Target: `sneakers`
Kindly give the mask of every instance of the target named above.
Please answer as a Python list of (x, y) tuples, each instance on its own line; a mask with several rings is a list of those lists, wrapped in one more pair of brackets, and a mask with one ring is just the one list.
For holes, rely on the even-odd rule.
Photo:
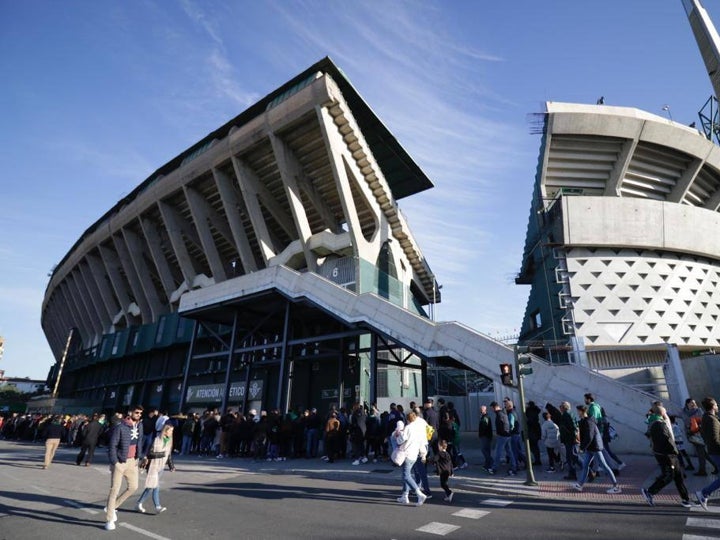
[(420, 491), (416, 493), (418, 500), (416, 504), (416, 506), (420, 506), (424, 504), (424, 503), (428, 497), (423, 493)]
[(451, 503), (454, 495), (454, 492), (451, 492), (450, 494), (443, 498), (444, 501), (450, 503)]
[(136, 507), (137, 511), (141, 513), (145, 513), (146, 511), (142, 504), (143, 503), (137, 503)]
[(553, 467), (550, 467), (544, 472), (549, 473), (555, 473), (556, 471), (557, 470)]
[(696, 495), (697, 502), (704, 510), (708, 510), (708, 506), (707, 505), (708, 501), (707, 497), (703, 495), (702, 490), (699, 490), (695, 492), (695, 497)]
[(105, 530), (111, 531), (116, 529), (116, 526), (114, 522), (112, 521), (108, 521), (110, 522), (106, 522), (105, 526)]
[(159, 506), (157, 507), (156, 508), (156, 513), (161, 513), (167, 510), (167, 508), (165, 507)]
[(468, 463), (466, 462), (465, 462), (458, 468), (463, 469), (464, 469), (468, 467)]
[(487, 468), (486, 470), (489, 475), (495, 475), (495, 473), (494, 469), (490, 468)]
[[(113, 523), (117, 521), (118, 519), (116, 510), (113, 511), (113, 516), (111, 520)], [(104, 506), (103, 511), (107, 513), (107, 507), (105, 507)]]
[(423, 492), (428, 500), (433, 498), (433, 495), (430, 493), (425, 493)]
[(626, 466), (627, 465), (623, 462), (624, 463), (620, 463), (617, 468), (619, 470), (617, 471), (622, 471)]
[(358, 459), (356, 459), (356, 460), (352, 462), (353, 467), (354, 466), (358, 466), (359, 465), (361, 461)]
[(576, 483), (572, 486), (576, 491), (581, 492), (582, 492), (583, 488), (583, 486), (578, 483)]
[(617, 484), (610, 488), (611, 489), (606, 490), (606, 493), (611, 494), (617, 494), (622, 493), (622, 490), (619, 485), (618, 486)]
[(648, 490), (643, 488), (642, 490), (641, 488), (641, 493), (647, 502), (650, 506), (654, 506), (653, 497), (652, 493), (651, 495)]
[(405, 495), (398, 498), (397, 497), (397, 502), (403, 504), (409, 504), (409, 499), (407, 495)]
[(509, 470), (508, 473), (508, 475), (512, 476), (516, 476), (517, 472), (513, 470)]
[(682, 500), (680, 505), (686, 508), (692, 508), (697, 506), (698, 505), (689, 500)]
[(368, 462), (368, 458), (366, 457), (362, 457), (360, 461), (362, 462), (360, 463), (366, 464)]

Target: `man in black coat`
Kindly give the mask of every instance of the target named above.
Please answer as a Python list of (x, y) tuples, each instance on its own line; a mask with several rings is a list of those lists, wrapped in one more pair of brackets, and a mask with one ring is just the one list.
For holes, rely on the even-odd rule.
[(83, 438), (80, 451), (76, 459), (76, 463), (79, 467), (85, 457), (85, 466), (89, 466), (94, 456), (94, 452), (98, 442), (99, 437), (103, 430), (103, 425), (100, 421), (100, 415), (97, 413), (93, 413), (91, 420), (83, 428)]

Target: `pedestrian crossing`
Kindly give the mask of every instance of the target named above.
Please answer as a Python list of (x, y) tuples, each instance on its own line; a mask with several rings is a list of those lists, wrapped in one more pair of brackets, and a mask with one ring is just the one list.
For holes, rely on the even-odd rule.
[(684, 533), (681, 540), (720, 540), (720, 506), (709, 506), (707, 511), (699, 507), (691, 509), (692, 516), (688, 517), (686, 521), (686, 528), (692, 532)]
[[(470, 519), (475, 520), (480, 519), (490, 514), (493, 508), (501, 508), (512, 504), (513, 500), (497, 499), (491, 498), (480, 501), (480, 506), (485, 506), (491, 508), (487, 510), (480, 508), (462, 508), (452, 513), (451, 516), (458, 518)], [(417, 532), (425, 533), (440, 536), (445, 536), (462, 528), (462, 526), (455, 523), (445, 523), (433, 521), (422, 526), (416, 529)]]

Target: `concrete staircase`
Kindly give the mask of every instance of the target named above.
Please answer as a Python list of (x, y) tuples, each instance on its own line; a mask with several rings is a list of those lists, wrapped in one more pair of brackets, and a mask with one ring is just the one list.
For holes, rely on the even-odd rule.
[[(516, 404), (519, 398), (514, 390), (499, 384), (499, 363), (514, 363), (513, 349), (458, 322), (435, 322), (415, 314), (372, 293), (356, 294), (314, 273), (300, 273), (283, 266), (274, 267), (235, 278), (201, 289), (186, 293), (180, 300), (180, 314), (248, 295), (275, 290), (292, 299), (304, 299), (333, 314), (337, 318), (349, 324), (364, 323), (426, 358), (451, 357), (471, 369), (495, 381), (496, 399), (512, 394)], [(524, 378), (526, 399), (534, 401), (542, 408), (547, 401), (556, 405), (567, 399), (573, 406), (583, 402), (583, 393), (592, 392), (603, 407), (620, 436), (612, 447), (621, 452), (646, 452), (649, 444), (644, 435), (646, 413), (655, 397), (578, 365), (551, 365), (538, 358), (533, 358), (533, 374)]]

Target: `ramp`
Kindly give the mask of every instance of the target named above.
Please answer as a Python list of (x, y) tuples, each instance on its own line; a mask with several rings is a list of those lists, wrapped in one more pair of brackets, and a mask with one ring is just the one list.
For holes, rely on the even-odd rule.
[[(273, 290), (293, 300), (307, 300), (347, 324), (364, 324), (385, 335), (425, 358), (450, 357), (467, 367), (495, 381), (496, 397), (511, 394), (513, 389), (499, 385), (499, 363), (512, 363), (514, 359), (513, 349), (459, 322), (435, 322), (404, 309), (373, 293), (356, 294), (314, 273), (300, 273), (283, 266), (277, 266), (245, 275), (187, 293), (181, 297), (179, 314), (196, 312), (243, 297)], [(528, 400), (533, 400), (542, 408), (547, 401), (556, 404), (567, 399), (572, 405), (581, 404), (584, 392), (594, 392), (621, 436), (613, 447), (623, 451), (645, 451), (648, 444), (644, 436), (645, 426), (645, 415), (654, 397), (583, 367), (575, 365), (551, 365), (539, 358), (533, 358), (533, 375), (525, 377), (525, 391)]]

